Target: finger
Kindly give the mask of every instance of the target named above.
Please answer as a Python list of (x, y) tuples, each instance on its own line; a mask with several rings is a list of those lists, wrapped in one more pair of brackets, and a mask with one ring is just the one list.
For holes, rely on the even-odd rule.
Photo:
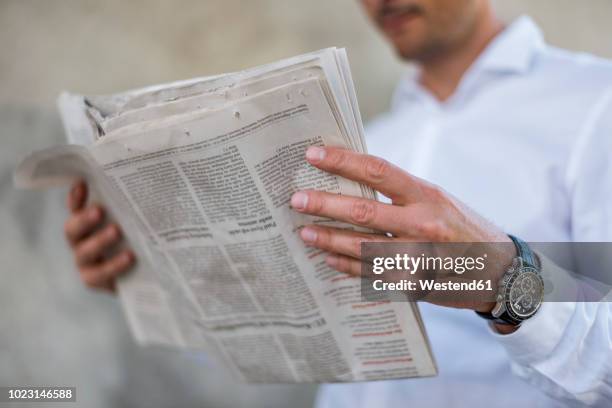
[(93, 266), (82, 267), (80, 270), (81, 278), (85, 285), (91, 288), (95, 288), (100, 289), (112, 287), (114, 280), (126, 273), (133, 264), (135, 260), (133, 253), (128, 250), (124, 250), (111, 258)]
[(82, 180), (78, 180), (73, 184), (69, 193), (67, 197), (67, 207), (71, 213), (75, 213), (83, 207), (87, 200), (88, 191), (86, 183)]
[(64, 227), (67, 240), (72, 245), (76, 244), (81, 239), (93, 231), (97, 227), (98, 227), (103, 220), (104, 216), (104, 211), (100, 206), (94, 205), (73, 214), (66, 222)]
[(86, 265), (95, 261), (104, 255), (105, 251), (109, 250), (111, 247), (119, 242), (121, 237), (121, 233), (119, 227), (115, 224), (110, 224), (103, 229), (95, 233), (77, 244), (74, 251), (77, 265)]
[(422, 187), (427, 183), (395, 166), (383, 159), (376, 157), (362, 154), (339, 148), (313, 146), (306, 151), (306, 158), (309, 163), (323, 170), (369, 186), (391, 199), (397, 204), (403, 204), (418, 201), (421, 196)]
[(372, 242), (390, 242), (391, 240), (383, 235), (379, 235), (356, 232), (344, 229), (314, 226), (307, 226), (300, 231), (300, 235), (304, 242), (310, 245), (324, 250), (327, 252), (344, 255), (361, 260), (361, 244)]
[(326, 217), (356, 225), (399, 235), (406, 235), (410, 226), (402, 213), (403, 208), (366, 199), (310, 190), (296, 193), (291, 197), (291, 206), (299, 212)]
[(331, 254), (326, 259), (326, 263), (332, 268), (340, 272), (348, 274), (352, 276), (361, 276), (361, 272), (362, 262), (354, 258), (336, 254)]

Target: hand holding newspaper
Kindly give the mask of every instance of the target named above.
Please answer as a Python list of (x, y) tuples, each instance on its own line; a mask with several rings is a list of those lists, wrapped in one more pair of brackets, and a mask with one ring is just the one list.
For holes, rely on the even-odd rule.
[(290, 197), (297, 190), (313, 189), (374, 199), (375, 191), (351, 181), (319, 171), (304, 160), (305, 149), (312, 145), (331, 145), (366, 152), (362, 126), (345, 50), (332, 48), (237, 73), (161, 85), (109, 96), (86, 97), (63, 93), (59, 105), (70, 144), (32, 154), (23, 161), (15, 173), (15, 183), (22, 188), (40, 188), (66, 184), (85, 177), (97, 201), (104, 203), (110, 216), (122, 226), (128, 244), (139, 258), (134, 270), (118, 282), (118, 293), (136, 341), (206, 351), (229, 367), (240, 379), (250, 382), (322, 382), (375, 380), (436, 375), (436, 368), (416, 303), (362, 302), (359, 279), (345, 276), (327, 267), (323, 252), (305, 246), (296, 233), (304, 224), (315, 223), (348, 227), (335, 221), (298, 214), (289, 207)]

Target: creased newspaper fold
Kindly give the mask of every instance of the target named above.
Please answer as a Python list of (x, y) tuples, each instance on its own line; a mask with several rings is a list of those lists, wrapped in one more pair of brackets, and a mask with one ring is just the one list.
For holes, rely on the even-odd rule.
[(35, 153), (25, 159), (15, 173), (15, 183), (22, 188), (40, 188), (67, 184), (77, 178), (86, 178), (95, 195), (94, 199), (104, 203), (111, 218), (122, 224), (127, 244), (137, 253), (137, 267), (118, 283), (119, 295), (135, 338), (142, 344), (160, 344), (205, 351), (223, 362), (242, 380), (250, 382), (342, 382), (427, 376), (436, 375), (436, 367), (416, 304), (362, 301), (359, 280), (338, 273), (326, 266), (324, 252), (305, 246), (296, 233), (307, 222), (349, 228), (332, 220), (298, 214), (289, 207), (290, 196), (298, 190), (311, 189), (375, 199), (373, 190), (316, 169), (303, 160), (308, 145), (342, 146), (359, 152), (366, 152), (361, 121), (345, 51), (332, 48), (245, 71), (152, 87), (110, 96), (87, 97), (63, 93), (58, 102), (70, 144)]

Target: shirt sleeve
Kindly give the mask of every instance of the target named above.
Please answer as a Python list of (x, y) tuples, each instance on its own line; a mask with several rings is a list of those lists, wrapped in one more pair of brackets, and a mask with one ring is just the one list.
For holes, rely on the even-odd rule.
[[(607, 302), (545, 302), (535, 316), (526, 322), (516, 331), (508, 335), (499, 334), (492, 329), (492, 334), (503, 345), (511, 359), (513, 371), (519, 376), (548, 394), (570, 406), (580, 406), (607, 407), (612, 406), (612, 315), (611, 304)], [(547, 258), (540, 255), (543, 273), (560, 274), (567, 276), (567, 285), (575, 284), (567, 272), (557, 266)], [(579, 297), (579, 288), (575, 288)]]
[[(508, 352), (515, 373), (548, 394), (570, 406), (612, 407), (612, 302), (576, 302), (545, 302), (536, 315), (512, 334), (502, 335), (492, 330), (493, 334)], [(571, 219), (572, 241), (577, 242), (588, 242), (610, 247), (612, 238), (612, 92), (606, 92), (594, 106), (592, 115), (584, 126), (584, 131), (577, 139), (569, 156), (566, 185), (571, 202)], [(553, 274), (556, 282), (565, 282), (573, 292), (578, 301), (581, 297), (581, 287), (574, 282), (569, 273), (556, 265), (546, 257), (541, 256), (543, 274)], [(612, 263), (608, 261), (598, 263), (607, 277), (612, 273)]]

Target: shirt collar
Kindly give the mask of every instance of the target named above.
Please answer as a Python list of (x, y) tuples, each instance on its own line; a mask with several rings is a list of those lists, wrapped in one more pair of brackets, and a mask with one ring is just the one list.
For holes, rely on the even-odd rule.
[[(465, 74), (462, 82), (466, 82), (471, 77), (483, 72), (514, 73), (524, 73), (529, 70), (534, 56), (543, 48), (545, 44), (542, 32), (535, 22), (529, 16), (521, 16), (504, 29), (488, 46)], [(412, 98), (422, 96), (425, 92), (418, 83), (419, 69), (410, 71), (402, 80), (393, 98), (392, 106), (397, 107), (407, 97)]]
[(495, 38), (476, 62), (473, 68), (482, 71), (507, 72), (524, 73), (528, 71), (534, 56), (544, 45), (544, 38), (541, 30), (531, 18), (527, 16), (522, 16), (516, 20)]

